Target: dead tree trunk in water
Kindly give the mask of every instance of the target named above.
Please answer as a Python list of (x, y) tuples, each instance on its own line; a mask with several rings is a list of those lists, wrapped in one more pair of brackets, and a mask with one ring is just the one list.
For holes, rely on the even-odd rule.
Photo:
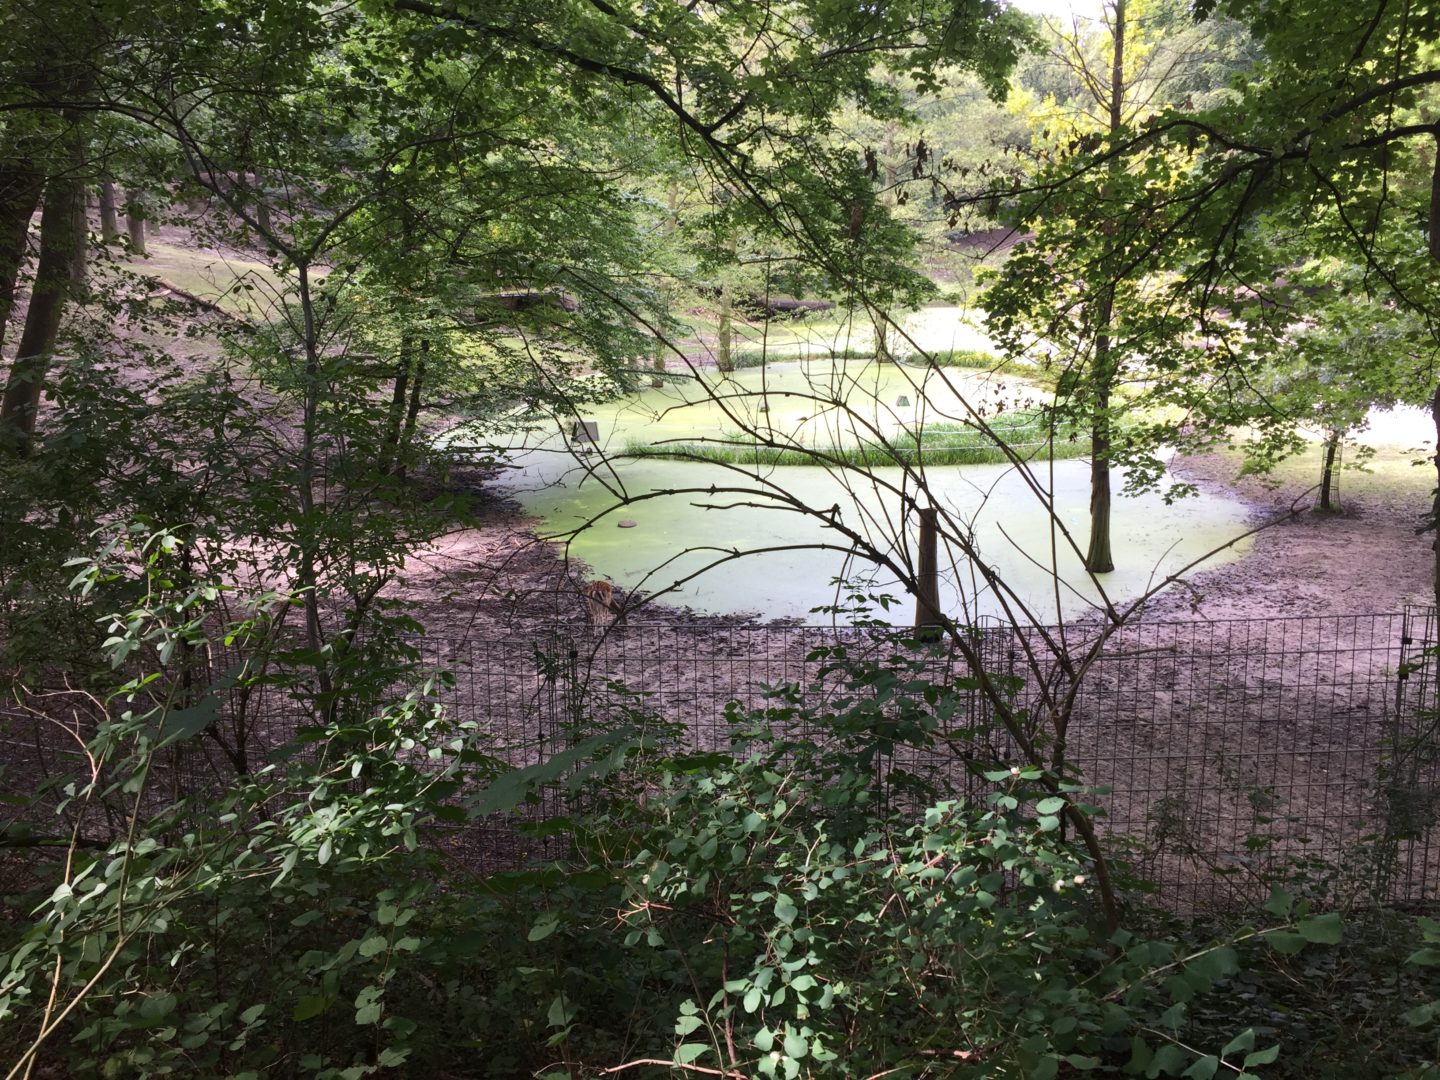
[(937, 639), (944, 622), (940, 609), (938, 579), (938, 510), (933, 507), (919, 509), (919, 529), (917, 567), (917, 595), (915, 627), (925, 639), (933, 636)]

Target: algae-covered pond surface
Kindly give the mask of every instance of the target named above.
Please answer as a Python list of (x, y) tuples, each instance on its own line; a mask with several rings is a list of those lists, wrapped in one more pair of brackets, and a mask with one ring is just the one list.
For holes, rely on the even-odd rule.
[[(626, 444), (721, 438), (747, 423), (765, 424), (807, 446), (841, 445), (865, 437), (872, 425), (889, 433), (906, 424), (961, 417), (958, 393), (992, 411), (1028, 395), (1023, 385), (951, 370), (949, 386), (930, 380), (917, 390), (916, 371), (854, 363), (840, 368), (792, 363), (744, 371), (730, 381), (679, 382), (584, 412), (597, 424), (604, 454), (573, 455), (552, 422), (512, 452), (508, 483), (526, 510), (542, 521), (545, 535), (566, 540), (569, 554), (624, 589), (643, 591), (708, 613), (797, 618), (836, 600), (835, 577), (872, 575), (876, 591), (904, 596), (891, 574), (853, 551), (850, 538), (795, 507), (838, 508), (841, 521), (900, 562), (913, 562), (913, 524), (898, 521), (903, 470), (874, 469), (875, 484), (856, 472), (793, 466), (740, 469), (708, 463), (616, 456)], [(983, 563), (996, 567), (1042, 619), (1072, 618), (1091, 609), (1096, 592), (1062, 537), (1053, 536), (1049, 514), (1018, 470), (1008, 465), (933, 466), (926, 472), (935, 498), (971, 530)], [(1166, 505), (1160, 494), (1115, 499), (1113, 544), (1118, 569), (1103, 579), (1111, 598), (1125, 599), (1245, 530), (1248, 512), (1240, 502), (1204, 494)], [(1088, 534), (1089, 463), (1035, 461), (1034, 477), (1053, 489), (1056, 512), (1082, 546)], [(942, 604), (964, 618), (1000, 614), (1000, 604), (970, 565), (952, 563), (942, 550)], [(692, 577), (709, 563), (762, 548), (781, 549), (744, 556)], [(912, 603), (903, 599), (891, 616), (899, 623), (913, 618)], [(1058, 608), (1052, 565), (1062, 579)], [(458, 428), (451, 440), (459, 445), (471, 437)], [(844, 399), (849, 414), (826, 401)]]

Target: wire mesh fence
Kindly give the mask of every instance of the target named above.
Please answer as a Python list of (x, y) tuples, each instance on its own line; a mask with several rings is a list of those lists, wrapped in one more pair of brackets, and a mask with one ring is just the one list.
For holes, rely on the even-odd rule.
[[(1110, 845), (1177, 906), (1262, 900), (1273, 881), (1350, 901), (1429, 905), (1440, 900), (1440, 676), (1429, 650), (1438, 637), (1432, 611), (1402, 614), (1137, 624), (1103, 635), (1097, 624), (1025, 630), (994, 624), (975, 629), (965, 643), (984, 671), (1006, 688), (999, 705), (1041, 743), (1046, 758), (1078, 771), (1103, 813), (1098, 823)], [(726, 709), (764, 709), (775, 687), (800, 685), (814, 711), (849, 691), (842, 677), (821, 675), (840, 646), (850, 660), (903, 661), (951, 692), (953, 709), (931, 747), (902, 749), (882, 766), (923, 773), (955, 796), (979, 797), (988, 789), (982, 773), (1023, 763), (1011, 734), (997, 717), (997, 699), (976, 689), (973, 665), (955, 647), (899, 648), (890, 633), (820, 627), (620, 624), (597, 636), (588, 626), (518, 626), (504, 638), (421, 641), (425, 663), (454, 674), (439, 695), (455, 716), (480, 723), (488, 751), (511, 765), (533, 764), (567, 745), (577, 732), (625, 722), (638, 708), (679, 726), (695, 749), (724, 748), (732, 738)], [(227, 692), (215, 738), (195, 741), (168, 763), (170, 787), (219, 783), (238, 762), (258, 763), (310, 719), (305, 696), (265, 689)], [(0, 714), (7, 788), (65, 774), (82, 762), (78, 747), (89, 719), (77, 715), (67, 736), (53, 718), (14, 709)], [(552, 813), (567, 796), (557, 789), (533, 812)], [(789, 734), (823, 740), (827, 733), (814, 722)], [(476, 847), (493, 855), (505, 846), (492, 837)]]

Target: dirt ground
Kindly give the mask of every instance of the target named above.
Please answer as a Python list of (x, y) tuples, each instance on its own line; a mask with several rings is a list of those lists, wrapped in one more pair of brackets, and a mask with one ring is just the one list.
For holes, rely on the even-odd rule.
[(1147, 619), (1218, 619), (1386, 613), (1400, 611), (1408, 604), (1433, 605), (1433, 558), (1429, 536), (1416, 533), (1427, 506), (1426, 477), (1417, 469), (1400, 483), (1374, 482), (1364, 473), (1343, 475), (1340, 513), (1322, 513), (1309, 509), (1317, 496), (1307, 490), (1315, 478), (1292, 469), (1279, 484), (1267, 484), (1254, 477), (1238, 477), (1235, 459), (1216, 453), (1179, 460), (1171, 470), (1204, 489), (1238, 497), (1252, 508), (1252, 526), (1264, 526), (1243, 558), (1209, 571), (1200, 568), (1186, 585), (1171, 590), (1148, 609)]

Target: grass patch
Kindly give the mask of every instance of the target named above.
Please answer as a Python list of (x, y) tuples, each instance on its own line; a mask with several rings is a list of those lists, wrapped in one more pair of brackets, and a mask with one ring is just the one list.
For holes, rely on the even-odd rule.
[[(971, 370), (1012, 376), (1053, 388), (1058, 379), (1055, 373), (1037, 366), (1006, 359), (988, 351), (956, 348), (922, 352), (904, 352), (894, 354), (895, 362), (912, 367), (927, 367), (933, 365), (939, 368)], [(861, 361), (872, 362), (876, 359), (873, 347), (836, 349), (802, 343), (788, 346), (781, 345), (763, 349), (737, 349), (732, 352), (732, 366), (734, 370), (752, 369), (775, 363), (799, 361)]]
[[(655, 445), (638, 440), (629, 440), (620, 454), (629, 457), (674, 458), (732, 465), (763, 466), (802, 466), (819, 464), (817, 454), (836, 464), (864, 468), (904, 465), (949, 466), (1005, 463), (1011, 459), (996, 441), (973, 426), (958, 424), (931, 424), (920, 433), (901, 432), (886, 446), (872, 442), (806, 449), (760, 443), (747, 436), (738, 435), (716, 440)], [(1012, 451), (1027, 459), (1044, 459), (1050, 456), (1047, 420), (1041, 410), (1028, 410), (1011, 415), (992, 425), (993, 432)], [(1057, 432), (1053, 448), (1055, 459), (1081, 457), (1090, 449), (1088, 439), (1070, 439), (1066, 433)]]

